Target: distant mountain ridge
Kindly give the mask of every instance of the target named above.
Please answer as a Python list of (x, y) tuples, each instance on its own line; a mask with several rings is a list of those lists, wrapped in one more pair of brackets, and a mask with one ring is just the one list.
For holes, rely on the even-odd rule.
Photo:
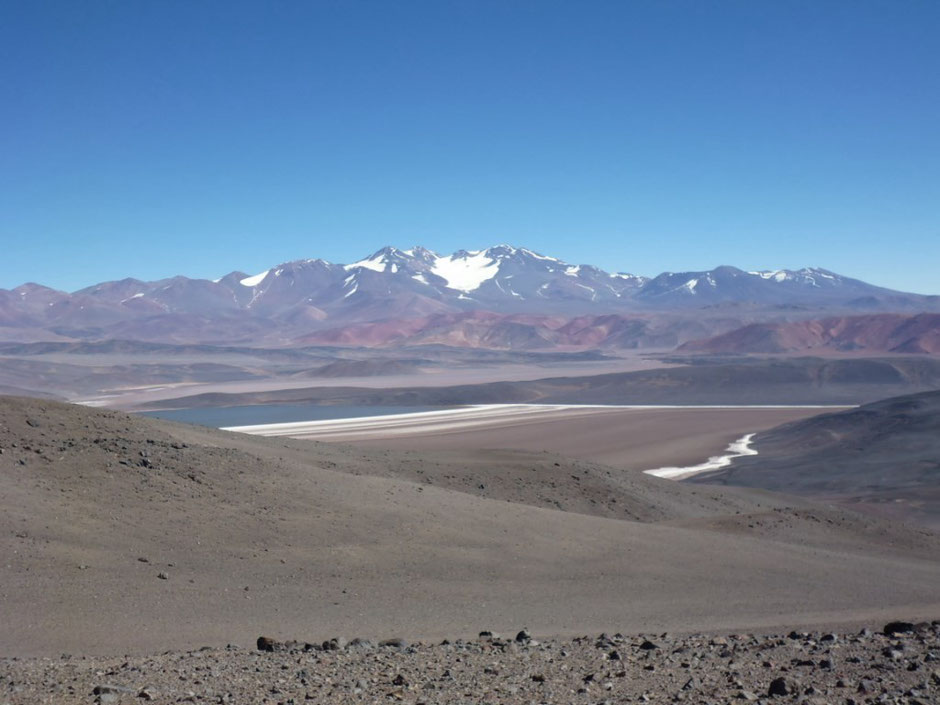
[(610, 273), (591, 265), (574, 265), (526, 248), (501, 245), (485, 249), (441, 255), (420, 246), (403, 250), (388, 246), (352, 264), (335, 264), (317, 258), (286, 262), (253, 275), (235, 271), (213, 281), (179, 276), (151, 282), (130, 278), (100, 283), (69, 294), (33, 283), (0, 292), (0, 340), (92, 340), (117, 339), (186, 342), (291, 344), (294, 340), (343, 326), (487, 311), (498, 314), (574, 317), (590, 315), (684, 314), (694, 310), (708, 317), (733, 319), (700, 332), (702, 337), (766, 318), (768, 313), (778, 318), (793, 314), (807, 317), (819, 312), (940, 311), (940, 298), (893, 291), (818, 268), (748, 272), (727, 265), (700, 272), (664, 273), (652, 278), (623, 272)]

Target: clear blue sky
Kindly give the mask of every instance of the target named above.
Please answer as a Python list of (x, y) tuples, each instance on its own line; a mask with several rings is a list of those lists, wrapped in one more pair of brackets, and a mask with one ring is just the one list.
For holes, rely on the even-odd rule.
[(310, 257), (350, 262), (384, 245), (422, 244), (442, 252), (509, 242), (574, 261), (645, 274), (732, 265), (748, 268), (820, 266), (900, 289), (940, 294), (940, 3), (935, 0), (640, 1), (458, 0), (188, 1), (5, 0), (0, 8), (0, 288), (34, 280), (68, 290), (124, 275), (152, 279), (177, 274), (213, 278), (235, 269), (253, 272), (285, 260)]

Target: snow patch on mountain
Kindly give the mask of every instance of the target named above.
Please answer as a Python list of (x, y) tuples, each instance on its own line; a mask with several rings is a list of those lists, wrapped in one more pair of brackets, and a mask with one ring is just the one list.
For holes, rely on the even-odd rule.
[(794, 271), (781, 269), (775, 270), (771, 270), (749, 271), (748, 274), (759, 277), (765, 280), (772, 281), (779, 283), (787, 281), (801, 281), (818, 287), (817, 278), (828, 280), (839, 284), (841, 278), (823, 269), (809, 267)]
[(378, 272), (384, 272), (388, 265), (385, 253), (379, 252), (366, 259), (350, 264), (344, 266), (346, 272), (356, 268), (363, 268)]
[[(520, 248), (518, 251), (530, 256), (530, 257), (541, 260), (559, 263), (562, 261), (553, 257), (542, 255), (531, 250), (524, 248)], [(501, 247), (506, 247), (511, 250), (515, 251), (515, 249), (507, 245)]]
[(467, 293), (476, 290), (485, 282), (495, 277), (499, 270), (499, 262), (491, 258), (487, 251), (460, 252), (447, 257), (439, 257), (431, 267), (432, 273), (444, 279), (448, 288)]
[(575, 285), (591, 293), (591, 300), (594, 301), (597, 299), (597, 295), (596, 290), (588, 286), (579, 283), (575, 283)]
[(761, 277), (762, 279), (780, 282), (785, 281), (788, 277), (787, 271), (782, 270), (772, 270), (768, 271), (750, 271), (748, 274)]
[(270, 270), (266, 270), (262, 272), (255, 275), (244, 278), (239, 281), (240, 284), (247, 287), (253, 287), (257, 285), (266, 277)]

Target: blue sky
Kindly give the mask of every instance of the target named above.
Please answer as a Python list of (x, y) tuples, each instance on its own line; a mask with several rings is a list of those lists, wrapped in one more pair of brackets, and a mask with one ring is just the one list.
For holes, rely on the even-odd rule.
[(235, 269), (251, 272), (303, 256), (350, 262), (383, 246), (421, 244), (442, 252), (508, 242), (577, 262), (648, 275), (728, 264), (749, 268), (820, 266), (886, 286), (940, 294), (940, 3), (933, 0), (731, 2), (484, 0), (151, 2), (6, 0), (0, 9), (0, 74), (4, 107), (0, 114), (0, 288), (32, 280), (68, 290), (122, 276), (152, 279), (178, 274), (213, 278)]

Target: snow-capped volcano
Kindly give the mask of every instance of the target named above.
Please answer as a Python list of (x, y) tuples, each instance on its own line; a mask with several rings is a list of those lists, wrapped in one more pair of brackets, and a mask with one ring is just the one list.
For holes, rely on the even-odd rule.
[(395, 277), (405, 277), (418, 284), (415, 293), (441, 298), (456, 297), (458, 301), (495, 302), (502, 300), (581, 300), (598, 301), (622, 299), (625, 293), (645, 283), (645, 278), (627, 274), (609, 274), (589, 265), (573, 266), (554, 257), (549, 257), (528, 249), (503, 244), (482, 250), (460, 250), (448, 255), (442, 255), (421, 247), (404, 250), (387, 247), (362, 260), (341, 267), (350, 274), (346, 278), (346, 286), (363, 292), (361, 277), (366, 271), (385, 275), (386, 282)]
[[(404, 250), (389, 246), (347, 265), (316, 259), (301, 259), (283, 263), (255, 273), (235, 271), (212, 281), (179, 276), (152, 282), (129, 279), (98, 284), (70, 294), (31, 284), (10, 291), (0, 290), (0, 329), (27, 329), (48, 335), (98, 339), (177, 336), (188, 341), (236, 342), (253, 340), (258, 335), (285, 344), (318, 330), (333, 330), (344, 325), (483, 311), (501, 314), (569, 317), (583, 315), (676, 313), (733, 307), (740, 310), (831, 312), (940, 310), (940, 299), (891, 291), (821, 269), (746, 271), (727, 266), (704, 271), (661, 274), (653, 278), (622, 272), (611, 273), (593, 265), (571, 263), (522, 247), (499, 245), (486, 249), (440, 254), (420, 246)], [(18, 334), (6, 332), (7, 340)]]

